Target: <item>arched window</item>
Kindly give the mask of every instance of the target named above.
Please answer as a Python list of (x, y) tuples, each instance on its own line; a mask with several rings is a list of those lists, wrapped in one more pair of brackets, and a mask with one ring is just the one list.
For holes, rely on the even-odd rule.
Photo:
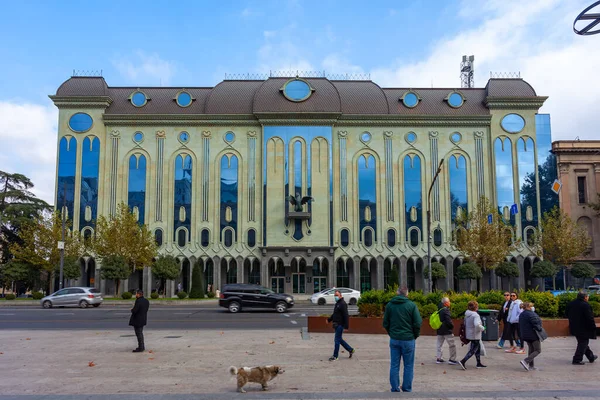
[(203, 229), (201, 232), (201, 246), (204, 247), (208, 247), (209, 245), (209, 230), (207, 229)]
[(394, 247), (396, 244), (396, 231), (393, 229), (388, 229), (387, 234), (387, 243), (389, 247)]
[(450, 192), (451, 218), (452, 222), (456, 219), (458, 210), (462, 210), (464, 212), (468, 212), (467, 177), (466, 160), (464, 156), (460, 155), (452, 155), (449, 160)]
[(221, 157), (220, 174), (221, 172), (220, 193), (220, 223), (221, 231), (226, 227), (232, 227), (235, 231), (237, 230), (238, 214), (238, 160), (237, 156), (231, 154), (227, 154)]
[(363, 232), (363, 242), (366, 247), (369, 247), (373, 245), (373, 230), (368, 228), (365, 228)]
[(410, 230), (409, 235), (410, 241), (410, 245), (413, 247), (417, 247), (419, 243), (419, 230), (416, 228), (414, 228)]
[[(371, 227), (373, 230), (368, 238), (372, 241), (368, 246), (372, 245), (372, 242), (377, 239), (374, 233), (377, 228), (376, 178), (377, 180), (375, 156), (364, 154), (358, 158), (358, 194), (359, 218), (360, 232), (364, 232), (365, 227)], [(367, 236), (363, 234), (363, 240), (367, 240)]]
[(416, 227), (421, 229), (422, 225), (422, 194), (421, 163), (419, 155), (408, 155), (404, 157), (403, 167), (405, 208), (405, 215), (407, 238), (408, 236), (408, 232), (411, 227)]
[[(86, 226), (93, 226), (97, 216), (98, 191), (99, 179), (100, 143), (98, 138), (94, 136), (89, 136), (84, 139), (82, 149), (82, 164), (80, 182), (81, 187), (80, 202), (80, 218), (79, 227), (82, 228)], [(86, 214), (86, 208), (90, 207), (87, 216)]]
[(131, 155), (129, 161), (128, 199), (128, 203), (130, 210), (138, 206), (139, 214), (138, 221), (140, 225), (144, 225), (145, 209), (146, 179), (146, 157), (140, 153), (136, 155)]
[(224, 232), (224, 246), (227, 247), (231, 247), (233, 243), (233, 233), (231, 229), (226, 229)]
[(340, 232), (340, 245), (343, 247), (347, 247), (349, 244), (349, 230), (344, 228)]
[(177, 242), (179, 247), (184, 247), (186, 244), (187, 240), (186, 235), (187, 237), (187, 233), (185, 229), (179, 229), (177, 232)]
[(521, 224), (524, 231), (528, 227), (537, 227), (538, 223), (537, 192), (537, 188), (535, 174), (536, 167), (534, 153), (534, 141), (530, 138), (520, 138), (517, 142), (517, 155), (519, 179), (519, 184), (520, 204), (521, 208), (520, 212)]
[(438, 247), (442, 245), (442, 233), (441, 229), (437, 228), (436, 228), (433, 233), (433, 240), (434, 246)]
[(247, 245), (250, 247), (255, 247), (256, 243), (256, 230), (254, 229), (249, 229), (247, 232)]
[[(512, 164), (512, 144), (510, 138), (497, 138), (494, 143), (495, 165), (496, 163), (496, 187), (498, 208), (500, 213), (504, 214), (503, 210), (506, 206), (509, 210), (514, 203), (513, 165)], [(513, 225), (515, 221), (514, 214), (509, 213), (508, 217)]]
[(177, 156), (175, 160), (175, 172), (174, 205), (174, 228), (176, 232), (178, 228), (183, 227), (189, 230), (191, 226), (192, 198), (192, 181), (192, 160), (191, 156), (184, 154)]
[(163, 233), (162, 229), (156, 229), (154, 233), (155, 241), (157, 246), (160, 247), (162, 246), (163, 242)]

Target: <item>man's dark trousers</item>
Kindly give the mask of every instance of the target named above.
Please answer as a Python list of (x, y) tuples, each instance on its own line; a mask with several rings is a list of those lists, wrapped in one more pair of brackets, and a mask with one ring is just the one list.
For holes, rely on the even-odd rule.
[(573, 358), (573, 362), (582, 362), (584, 354), (590, 362), (594, 359), (594, 355), (589, 346), (589, 338), (582, 336), (576, 336), (577, 342), (577, 348)]
[(144, 350), (145, 348), (143, 330), (144, 326), (134, 326), (134, 330), (137, 338), (138, 344), (138, 349), (140, 349)]

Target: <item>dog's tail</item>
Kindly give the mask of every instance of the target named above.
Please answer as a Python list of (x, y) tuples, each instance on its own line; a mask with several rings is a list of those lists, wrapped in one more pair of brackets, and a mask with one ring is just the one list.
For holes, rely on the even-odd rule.
[(231, 374), (232, 375), (237, 375), (238, 371), (238, 370), (235, 366), (231, 366), (230, 368), (229, 366), (229, 371)]

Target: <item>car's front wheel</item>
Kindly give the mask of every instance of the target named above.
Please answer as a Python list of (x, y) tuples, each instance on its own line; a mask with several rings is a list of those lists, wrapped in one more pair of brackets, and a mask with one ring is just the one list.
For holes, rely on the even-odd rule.
[(47, 309), (52, 308), (52, 303), (48, 300), (47, 300), (43, 302), (43, 308)]
[(352, 305), (356, 305), (357, 303), (357, 302), (356, 298), (351, 298), (349, 304)]
[(239, 303), (235, 301), (231, 301), (228, 306), (229, 312), (234, 313), (236, 313), (240, 311), (241, 307)]
[(89, 305), (87, 301), (83, 300), (82, 299), (79, 303), (79, 307), (82, 308), (87, 308)]
[(319, 298), (318, 301), (318, 305), (322, 305), (321, 306), (326, 304), (326, 300), (323, 298)]
[(284, 313), (287, 309), (287, 307), (286, 303), (282, 302), (278, 302), (275, 306), (275, 310), (280, 313)]

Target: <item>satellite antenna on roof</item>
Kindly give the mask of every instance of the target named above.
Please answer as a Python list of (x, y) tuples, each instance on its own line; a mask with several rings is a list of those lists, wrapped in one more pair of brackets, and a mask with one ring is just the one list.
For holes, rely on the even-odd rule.
[(463, 55), (462, 60), (460, 67), (461, 73), (461, 88), (470, 88), (474, 87), (474, 55), (469, 56)]

